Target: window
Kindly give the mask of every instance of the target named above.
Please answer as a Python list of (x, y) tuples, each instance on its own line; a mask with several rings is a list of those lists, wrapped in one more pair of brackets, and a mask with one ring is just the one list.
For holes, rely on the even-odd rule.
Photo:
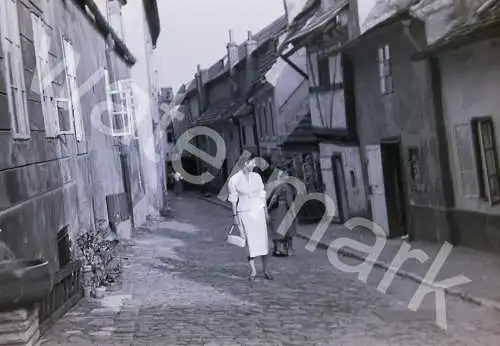
[(492, 118), (483, 118), (481, 119), (476, 119), (472, 121), (473, 134), (476, 156), (476, 162), (478, 178), (480, 184), (479, 188), (479, 192), (481, 196), (489, 201), (491, 206), (500, 203), (500, 174), (496, 149), (496, 143), (494, 133), (494, 126)]
[(135, 106), (133, 101), (134, 97), (131, 80), (120, 80), (115, 83), (116, 88), (112, 87), (109, 76), (109, 72), (105, 69), (105, 81), (107, 89), (107, 93), (108, 111), (110, 131), (113, 136), (128, 136), (133, 134), (137, 137), (137, 129), (135, 123)]
[(318, 57), (318, 62), (319, 86), (322, 87), (326, 87), (330, 86), (330, 73), (329, 58), (330, 57), (327, 56), (323, 57)]
[(458, 166), (462, 192), (463, 196), (467, 198), (476, 198), (480, 195), (478, 190), (477, 175), (473, 146), (474, 147), (471, 135), (471, 127), (469, 123), (455, 124), (454, 133), (454, 141)]
[(8, 109), (11, 121), (11, 128), (13, 137), (17, 139), (28, 139), (30, 136), (30, 127), (27, 108), (27, 96), (24, 77), (24, 71), (19, 29), (17, 6), (17, 1), (13, 0), (2, 0), (0, 4), (1, 46), (4, 53), (4, 67)]
[(393, 87), (391, 66), (390, 49), (388, 43), (382, 47), (379, 48), (378, 53), (378, 58), (379, 74), (381, 93), (384, 94), (388, 94), (393, 92)]
[(40, 95), (41, 99), (42, 113), (44, 120), (46, 135), (48, 137), (55, 137), (59, 134), (60, 126), (58, 107), (59, 103), (63, 106), (63, 100), (56, 100), (54, 96), (49, 55), (49, 49), (50, 39), (45, 25), (40, 18), (33, 14), (31, 16), (33, 31), (34, 46), (36, 58), (36, 65)]
[[(84, 138), (84, 131), (79, 92), (78, 87), (76, 74), (75, 53), (72, 44), (67, 40), (63, 38), (63, 54), (66, 76), (67, 93), (68, 97), (67, 100), (60, 99), (61, 103), (65, 102), (68, 106), (64, 107), (64, 106), (59, 107), (59, 117), (60, 121), (59, 126), (59, 133), (64, 134), (75, 133), (77, 141), (82, 141)], [(65, 108), (69, 110), (66, 115)]]
[(59, 267), (62, 268), (70, 263), (72, 259), (71, 252), (71, 242), (68, 231), (68, 227), (67, 226), (60, 230), (57, 234), (58, 259), (59, 263)]

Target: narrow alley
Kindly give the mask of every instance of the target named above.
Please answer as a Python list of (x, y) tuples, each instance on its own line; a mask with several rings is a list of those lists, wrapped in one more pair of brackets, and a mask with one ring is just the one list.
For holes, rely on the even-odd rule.
[(373, 270), (366, 285), (351, 274), (342, 273), (330, 264), (323, 249), (310, 254), (304, 248), (305, 242), (297, 239), (297, 256), (271, 259), (274, 281), (261, 279), (249, 283), (244, 251), (225, 243), (225, 227), (231, 222), (230, 211), (191, 195), (173, 201), (174, 218), (168, 221), (157, 219), (134, 234), (134, 239), (125, 246), (123, 283), (107, 293), (103, 299), (83, 299), (42, 337), (42, 345), (297, 345), (498, 345), (494, 341), (500, 332), (500, 313), (490, 309), (476, 306), (447, 296), (448, 329), (444, 331), (435, 324), (434, 297), (431, 293), (423, 309), (413, 312), (405, 308), (417, 287), (415, 283), (397, 278), (385, 296), (375, 289), (383, 274), (378, 268)]

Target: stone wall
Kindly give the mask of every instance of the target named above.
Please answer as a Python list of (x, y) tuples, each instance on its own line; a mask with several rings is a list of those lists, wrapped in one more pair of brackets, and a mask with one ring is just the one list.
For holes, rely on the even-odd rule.
[[(80, 56), (77, 66), (77, 83), (81, 85), (100, 68), (106, 65), (105, 40), (74, 1), (55, 1), (41, 0), (37, 1), (19, 0), (18, 7), (25, 80), (28, 93), (28, 102), (31, 136), (28, 140), (14, 140), (10, 132), (10, 119), (8, 115), (3, 72), (1, 76), (0, 103), (0, 205), (0, 241), (4, 241), (15, 253), (18, 258), (30, 258), (43, 257), (49, 261), (53, 271), (58, 270), (57, 232), (67, 226), (73, 239), (80, 231), (94, 227), (94, 219), (107, 219), (106, 195), (124, 192), (118, 152), (113, 146), (116, 141), (92, 125), (91, 119), (105, 119), (105, 114), (95, 112), (96, 106), (106, 100), (104, 79), (100, 78), (85, 92), (81, 91), (80, 99), (85, 135), (82, 141), (78, 142), (74, 135), (62, 135), (56, 138), (46, 138), (39, 93), (31, 84), (36, 69), (30, 11), (39, 14), (50, 27), (50, 53), (53, 67), (62, 62), (61, 33), (72, 41), (74, 49)], [(64, 90), (65, 72), (56, 74), (53, 84), (57, 97)], [(112, 59), (119, 75), (126, 75), (128, 67), (114, 52)], [(2, 67), (4, 54), (0, 52)]]

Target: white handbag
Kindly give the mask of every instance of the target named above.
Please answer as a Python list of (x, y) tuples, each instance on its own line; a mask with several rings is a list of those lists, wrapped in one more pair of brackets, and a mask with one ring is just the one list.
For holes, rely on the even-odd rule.
[(245, 247), (246, 243), (246, 242), (245, 238), (240, 235), (238, 235), (234, 234), (235, 227), (236, 228), (238, 228), (234, 225), (232, 225), (228, 234), (227, 233), (227, 237), (226, 241), (230, 244), (241, 248)]

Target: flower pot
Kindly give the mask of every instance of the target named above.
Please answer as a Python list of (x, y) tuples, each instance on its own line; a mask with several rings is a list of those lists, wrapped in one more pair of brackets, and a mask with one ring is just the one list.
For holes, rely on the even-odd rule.
[(8, 260), (0, 262), (0, 304), (1, 310), (10, 310), (23, 307), (30, 307), (44, 298), (51, 292), (54, 284), (54, 277), (49, 268), (48, 262), (43, 260)]
[(106, 291), (106, 287), (102, 286), (95, 288), (95, 298), (99, 298), (97, 299), (103, 298)]
[(84, 287), (84, 297), (88, 298), (92, 296), (92, 287)]

